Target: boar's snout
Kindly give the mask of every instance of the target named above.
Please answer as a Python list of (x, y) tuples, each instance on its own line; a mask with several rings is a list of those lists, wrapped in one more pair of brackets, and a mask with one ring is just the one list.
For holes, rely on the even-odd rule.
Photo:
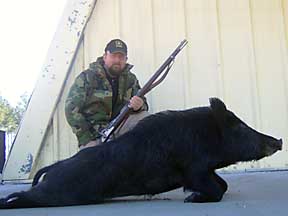
[(275, 142), (272, 142), (272, 144), (276, 151), (281, 150), (282, 150), (282, 143), (283, 145), (282, 139), (278, 139), (280, 140), (276, 140)]
[(282, 150), (282, 147), (283, 143), (281, 138), (278, 143), (279, 143), (279, 150)]
[(276, 139), (274, 140), (269, 142), (266, 150), (266, 155), (268, 156), (274, 154), (276, 151), (281, 150), (282, 150), (282, 147), (283, 143), (282, 139), (276, 140)]

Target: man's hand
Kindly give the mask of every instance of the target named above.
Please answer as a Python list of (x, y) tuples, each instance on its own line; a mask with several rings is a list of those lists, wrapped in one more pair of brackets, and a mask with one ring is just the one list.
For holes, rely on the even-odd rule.
[(135, 111), (137, 111), (142, 107), (144, 103), (143, 99), (137, 96), (133, 96), (130, 100), (129, 107), (131, 108)]

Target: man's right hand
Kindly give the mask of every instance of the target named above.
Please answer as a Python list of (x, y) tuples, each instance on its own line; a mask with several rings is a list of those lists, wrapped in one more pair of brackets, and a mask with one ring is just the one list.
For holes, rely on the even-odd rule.
[(130, 107), (135, 111), (137, 111), (143, 106), (144, 102), (142, 98), (137, 96), (134, 96), (130, 99), (129, 106)]

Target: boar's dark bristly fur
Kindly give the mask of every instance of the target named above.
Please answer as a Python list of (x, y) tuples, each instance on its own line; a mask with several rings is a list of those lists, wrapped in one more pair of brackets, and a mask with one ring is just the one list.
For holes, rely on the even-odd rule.
[[(221, 177), (215, 173), (215, 169), (221, 168), (242, 161), (256, 160), (270, 155), (281, 149), (282, 141), (260, 133), (249, 127), (226, 108), (225, 104), (217, 98), (210, 98), (210, 107), (200, 107), (182, 111), (166, 111), (149, 116), (143, 120), (132, 130), (113, 141), (93, 147), (83, 149), (72, 157), (39, 170), (35, 177), (32, 188), (26, 192), (14, 193), (0, 200), (0, 208), (10, 208), (91, 204), (98, 203), (110, 198), (132, 195), (157, 194), (181, 187), (192, 192), (185, 200), (185, 202), (216, 202), (221, 200), (228, 187), (226, 182)], [(41, 182), (38, 182), (42, 174), (44, 176)]]

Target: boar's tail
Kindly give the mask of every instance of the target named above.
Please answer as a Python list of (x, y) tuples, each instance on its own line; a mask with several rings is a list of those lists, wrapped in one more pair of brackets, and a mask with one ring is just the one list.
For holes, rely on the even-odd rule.
[(52, 164), (52, 165), (44, 167), (38, 171), (37, 172), (34, 177), (33, 179), (32, 186), (32, 187), (38, 184), (39, 180), (43, 174), (48, 172), (49, 170), (54, 164)]
[(26, 192), (17, 192), (11, 194), (5, 198), (0, 199), (0, 209), (4, 209), (19, 208), (23, 208), (36, 207), (40, 205), (31, 200), (26, 196)]

